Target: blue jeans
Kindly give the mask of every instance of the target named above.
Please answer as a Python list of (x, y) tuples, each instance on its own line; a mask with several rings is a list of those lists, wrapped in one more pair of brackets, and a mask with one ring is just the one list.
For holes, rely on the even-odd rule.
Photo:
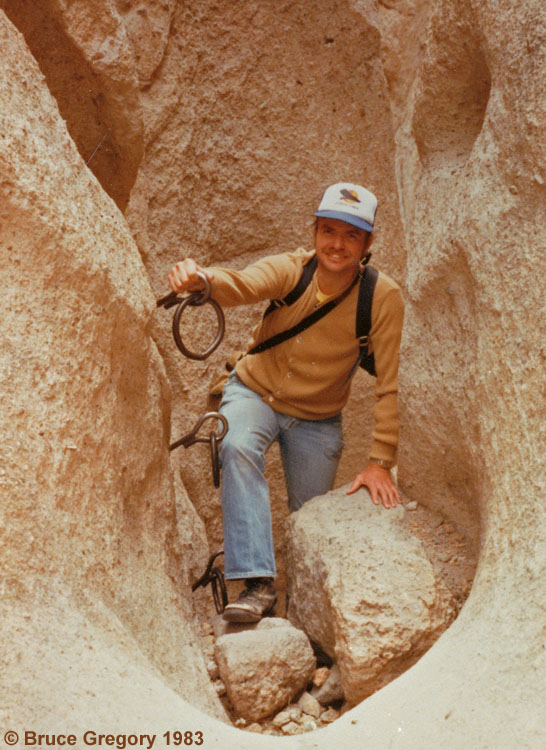
[(224, 538), (224, 558), (225, 578), (230, 579), (261, 577), (275, 577), (276, 572), (268, 485), (264, 477), (265, 454), (274, 441), (279, 442), (287, 489), (290, 511), (295, 511), (311, 498), (332, 489), (343, 446), (341, 415), (317, 421), (300, 419), (274, 411), (258, 394), (246, 387), (233, 372), (224, 390), (220, 411), (229, 421), (229, 429), (221, 444), (220, 456), (222, 465), (222, 503)]

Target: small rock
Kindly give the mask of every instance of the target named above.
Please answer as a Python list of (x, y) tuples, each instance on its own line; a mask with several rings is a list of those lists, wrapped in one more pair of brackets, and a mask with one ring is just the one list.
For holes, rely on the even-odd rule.
[(312, 719), (307, 719), (304, 723), (300, 725), (300, 730), (305, 732), (312, 731), (317, 729), (317, 725), (315, 721)]
[(281, 727), (282, 726), (290, 721), (298, 721), (302, 714), (302, 709), (298, 705), (294, 704), (288, 707), (282, 711), (272, 720), (272, 724), (277, 727)]
[(299, 730), (299, 725), (295, 722), (290, 722), (282, 726), (282, 731), (283, 733), (288, 735), (292, 735), (296, 734)]
[(244, 718), (240, 717), (236, 719), (234, 723), (236, 727), (246, 727), (247, 723), (247, 722)]
[(327, 679), (330, 674), (330, 669), (327, 667), (319, 667), (315, 672), (313, 679), (313, 684), (317, 687), (321, 687), (325, 683)]
[(282, 711), (275, 716), (272, 721), (273, 726), (279, 727), (279, 728), (290, 722), (293, 719), (289, 712), (285, 710), (286, 711)]
[(418, 506), (418, 505), (417, 501), (410, 501), (406, 503), (404, 507), (409, 511), (413, 511), (417, 510)]
[(217, 693), (219, 697), (225, 695), (227, 691), (224, 682), (219, 679), (215, 681), (214, 686)]
[(320, 704), (326, 706), (336, 701), (344, 698), (344, 693), (341, 681), (341, 676), (339, 668), (335, 663), (331, 670), (330, 675), (322, 687), (312, 689), (311, 695), (317, 699)]
[(304, 692), (298, 701), (298, 705), (304, 713), (315, 718), (319, 718), (321, 711), (320, 702), (308, 692)]
[(249, 731), (257, 733), (262, 733), (263, 731), (263, 727), (258, 723), (254, 722), (247, 727), (247, 731)]
[(218, 666), (214, 659), (209, 659), (206, 666), (209, 676), (212, 681), (218, 679), (219, 675), (219, 671)]
[(321, 721), (328, 723), (332, 722), (339, 718), (340, 712), (331, 707), (324, 711), (321, 715)]

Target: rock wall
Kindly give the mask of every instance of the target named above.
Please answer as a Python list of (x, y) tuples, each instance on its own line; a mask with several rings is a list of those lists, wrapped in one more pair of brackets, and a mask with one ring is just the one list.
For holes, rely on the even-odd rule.
[[(0, 29), (3, 63), (0, 73), (0, 186), (0, 240), (2, 288), (2, 499), (3, 647), (3, 707), (7, 719), (19, 721), (47, 714), (54, 725), (56, 712), (70, 708), (69, 691), (88, 696), (89, 710), (102, 701), (101, 685), (118, 681), (125, 661), (135, 659), (143, 670), (136, 680), (140, 690), (151, 676), (160, 677), (166, 692), (175, 691), (219, 718), (224, 714), (211, 688), (195, 636), (188, 584), (189, 560), (183, 560), (177, 525), (199, 534), (199, 522), (191, 504), (181, 496), (176, 507), (168, 451), (170, 394), (163, 365), (149, 334), (153, 300), (145, 271), (124, 219), (81, 160), (38, 69), (19, 34), (2, 14)], [(51, 687), (63, 682), (58, 695)]]
[[(7, 717), (16, 722), (107, 721), (113, 699), (120, 716), (136, 715), (135, 727), (175, 725), (181, 715), (216, 740), (246, 748), (269, 743), (212, 721), (180, 700), (183, 694), (216, 712), (198, 656), (192, 650), (188, 588), (171, 586), (197, 560), (199, 547), (190, 547), (196, 520), (186, 524), (184, 557), (180, 559), (167, 455), (169, 403), (162, 365), (148, 335), (152, 329), (173, 387), (173, 436), (185, 431), (200, 411), (209, 377), (255, 315), (229, 314), (230, 339), (210, 367), (179, 362), (161, 313), (150, 323), (153, 298), (124, 220), (83, 165), (85, 161), (124, 212), (157, 295), (163, 291), (165, 270), (186, 250), (202, 261), (243, 263), (268, 250), (309, 242), (309, 217), (324, 185), (342, 176), (375, 188), (382, 202), (376, 260), (405, 284), (408, 305), (401, 371), (403, 426), (399, 476), (403, 491), (455, 520), (481, 550), (473, 592), (455, 623), (413, 668), (316, 736), (282, 740), (286, 746), (531, 748), (543, 745), (544, 601), (544, 238), (546, 17), (541, 0), (411, 2), (406, 0), (259, 3), (45, 2), (33, 6), (1, 0), (39, 63), (79, 152), (74, 148), (24, 43), (3, 20), (1, 201), (5, 339), (3, 390), (7, 394), (3, 446), (5, 475), (7, 623), (12, 652), (5, 655)], [(206, 457), (177, 456), (185, 485), (217, 544), (218, 498), (202, 481)], [(356, 391), (343, 479), (354, 470), (368, 398)], [(274, 460), (275, 513), (280, 517), (281, 479)]]

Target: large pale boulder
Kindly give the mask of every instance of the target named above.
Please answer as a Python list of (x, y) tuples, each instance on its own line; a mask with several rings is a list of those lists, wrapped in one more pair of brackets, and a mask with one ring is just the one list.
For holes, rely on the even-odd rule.
[(0, 72), (0, 250), (2, 353), (0, 361), (2, 518), (2, 701), (7, 726), (47, 715), (53, 725), (63, 693), (88, 694), (88, 712), (103, 700), (102, 685), (111, 677), (115, 706), (123, 660), (135, 658), (142, 667), (142, 684), (154, 673), (172, 690), (220, 718), (225, 715), (208, 681), (201, 653), (196, 646), (188, 582), (189, 570), (178, 535), (201, 536), (200, 522), (182, 491), (175, 502), (168, 448), (170, 394), (163, 366), (149, 332), (153, 300), (143, 265), (123, 217), (80, 158), (40, 72), (17, 31), (0, 12), (0, 43), (3, 61)]
[(404, 509), (388, 510), (373, 504), (367, 491), (363, 490), (349, 497), (345, 495), (346, 486), (308, 502), (290, 518), (287, 529), (288, 618), (339, 665), (344, 694), (348, 702), (354, 705), (396, 677), (415, 662), (451, 623), (456, 611), (452, 597), (442, 580), (438, 578), (421, 542), (403, 526)]

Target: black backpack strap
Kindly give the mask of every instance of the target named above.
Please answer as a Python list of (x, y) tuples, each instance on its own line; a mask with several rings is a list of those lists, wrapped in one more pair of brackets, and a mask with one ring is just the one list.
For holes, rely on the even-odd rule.
[(271, 300), (269, 305), (265, 311), (263, 317), (264, 318), (279, 307), (291, 305), (300, 298), (310, 283), (317, 267), (317, 258), (315, 253), (304, 267), (301, 275), (296, 286), (282, 299)]
[(367, 265), (362, 275), (359, 291), (357, 306), (356, 325), (356, 335), (359, 340), (360, 352), (360, 358), (359, 365), (369, 373), (376, 377), (375, 363), (373, 353), (368, 353), (368, 339), (371, 326), (371, 319), (373, 296), (378, 276), (378, 271), (374, 268)]
[(345, 299), (349, 294), (360, 277), (356, 275), (353, 281), (350, 285), (342, 294), (326, 303), (304, 318), (300, 322), (288, 329), (284, 331), (274, 335), (250, 349), (247, 353), (251, 355), (261, 353), (295, 336), (305, 330), (326, 315)]

